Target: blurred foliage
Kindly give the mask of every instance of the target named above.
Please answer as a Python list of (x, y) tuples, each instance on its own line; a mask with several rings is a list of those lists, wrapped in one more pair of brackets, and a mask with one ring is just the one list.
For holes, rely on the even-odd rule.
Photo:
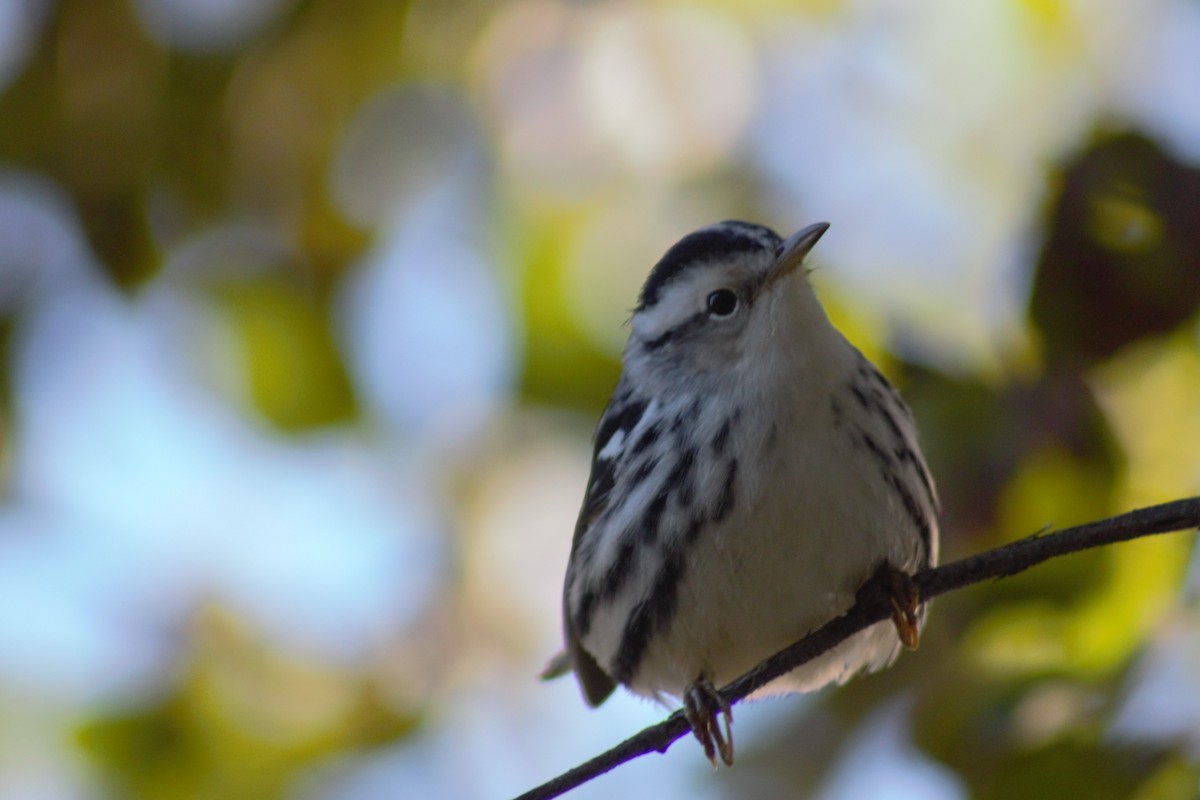
[(116, 795), (157, 800), (223, 798), (232, 800), (284, 796), (293, 788), (297, 770), (317, 759), (352, 748), (375, 746), (404, 736), (416, 726), (418, 719), (391, 708), (373, 677), (285, 660), (261, 647), (237, 620), (218, 608), (201, 609), (187, 638), (191, 646), (180, 654), (181, 672), (164, 697), (145, 709), (114, 714), (84, 725), (79, 734), (81, 746), (107, 767), (108, 788)]
[(0, 97), (0, 159), (37, 168), (67, 189), (78, 204), (90, 242), (116, 282), (128, 286), (140, 283), (158, 269), (162, 247), (232, 212), (295, 230), (317, 275), (336, 274), (364, 242), (330, 206), (324, 184), (336, 138), (350, 113), (372, 92), (401, 78), (407, 2), (375, 0), (346, 4), (330, 0), (303, 1), (243, 50), (198, 54), (168, 51), (145, 35), (126, 0), (69, 0), (58, 4), (29, 64)]
[(1184, 166), (1142, 135), (1127, 134), (1103, 138), (1063, 170), (1058, 196), (1049, 221), (1049, 232), (1038, 264), (1031, 303), (1031, 319), (1042, 334), (1048, 362), (1057, 370), (1084, 369), (1113, 356), (1117, 350), (1143, 337), (1165, 334), (1195, 316), (1200, 297), (1196, 255), (1200, 250), (1200, 169)]
[[(55, 6), (25, 67), (0, 95), (0, 160), (50, 176), (73, 199), (99, 264), (113, 284), (134, 296), (164, 270), (179, 246), (222, 220), (249, 220), (295, 245), (285, 265), (256, 265), (232, 278), (200, 276), (235, 335), (253, 409), (290, 434), (356, 421), (363, 412), (330, 319), (340, 282), (375, 240), (375, 232), (345, 218), (331, 202), (327, 182), (339, 140), (354, 112), (379, 90), (416, 79), (468, 83), (475, 41), (484, 34), (490, 3), (298, 0), (249, 40), (224, 50), (185, 53), (148, 37), (125, 0), (64, 0)], [(1200, 172), (1142, 133), (1100, 131), (1050, 171), (1052, 192), (1032, 273), (1029, 321), (1041, 362), (998, 377), (956, 374), (886, 356), (883, 326), (839, 303), (833, 316), (901, 384), (917, 415), (945, 506), (943, 559), (1196, 489), (1200, 360), (1195, 329), (1200, 299)], [(958, 775), (974, 798), (1070, 797), (1164, 800), (1197, 796), (1200, 768), (1185, 743), (1127, 746), (1105, 733), (1132, 669), (1178, 599), (1193, 541), (1177, 535), (1085, 553), (938, 601), (922, 650), (886, 673), (854, 682), (798, 713), (771, 743), (739, 755), (739, 767), (713, 780), (729, 797), (754, 797), (762, 785), (813, 792), (874, 708), (904, 692), (911, 696), (914, 736), (923, 752)], [(270, 651), (228, 611), (205, 607), (181, 634), (178, 664), (157, 695), (77, 721), (78, 740), (111, 795), (144, 798), (268, 798), (294, 794), (296, 775), (323, 758), (385, 746), (421, 731), (426, 711), (391, 702), (373, 665), (337, 668)], [(551, 211), (521, 207), (521, 187), (501, 187), (494, 198), (512, 303), (521, 313), (520, 382), (513, 404), (599, 412), (619, 374), (618, 356), (589, 335), (564, 302), (568, 254), (590, 209), (573, 198)], [(740, 208), (764, 207), (766, 191), (727, 164), (695, 193), (735, 197)], [(1044, 28), (1061, 30), (1064, 3), (1023, 3)], [(768, 17), (789, 4), (761, 1), (748, 11), (731, 2), (710, 5)], [(815, 14), (830, 14), (842, 4), (821, 1), (799, 4)]]
[(336, 348), (331, 329), (323, 309), (308, 292), (300, 291), (294, 284), (261, 280), (225, 287), (220, 293), (241, 340), (253, 403), (274, 422), (284, 429), (302, 429), (326, 425), (353, 418), (355, 407), (350, 381)]
[(564, 230), (570, 231), (570, 225), (549, 228), (545, 240), (530, 242), (521, 258), (525, 271), (523, 279), (525, 319), (528, 331), (522, 391), (530, 400), (570, 405), (584, 408), (599, 415), (620, 375), (620, 363), (609, 354), (603, 352), (585, 336), (563, 305), (562, 251), (566, 244)]

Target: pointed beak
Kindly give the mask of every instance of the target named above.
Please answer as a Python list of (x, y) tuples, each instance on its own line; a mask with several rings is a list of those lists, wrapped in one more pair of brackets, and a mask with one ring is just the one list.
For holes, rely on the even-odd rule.
[(830, 226), (827, 222), (819, 222), (806, 227), (795, 233), (782, 244), (779, 254), (767, 277), (766, 284), (768, 285), (785, 276), (792, 273), (803, 261), (805, 257)]

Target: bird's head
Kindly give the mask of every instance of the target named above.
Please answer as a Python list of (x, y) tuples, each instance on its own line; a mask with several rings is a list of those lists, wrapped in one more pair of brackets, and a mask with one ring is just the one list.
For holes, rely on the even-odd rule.
[(804, 341), (779, 341), (778, 337), (796, 337), (810, 326), (829, 326), (801, 268), (804, 258), (829, 227), (827, 223), (812, 224), (785, 240), (767, 227), (739, 221), (726, 221), (690, 233), (669, 249), (652, 270), (642, 290), (625, 353), (625, 368), (633, 380), (664, 386), (686, 380), (712, 378), (726, 380), (748, 361), (760, 361), (781, 348), (804, 348)]

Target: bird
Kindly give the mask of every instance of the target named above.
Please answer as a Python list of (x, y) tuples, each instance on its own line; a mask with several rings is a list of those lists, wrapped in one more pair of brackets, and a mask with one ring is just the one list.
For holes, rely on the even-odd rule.
[(867, 581), (883, 576), (892, 605), (892, 618), (873, 625), (767, 685), (754, 696), (807, 692), (891, 665), (902, 647), (916, 648), (927, 611), (910, 575), (937, 562), (939, 501), (909, 408), (883, 374), (832, 325), (814, 291), (804, 259), (831, 226), (823, 221), (803, 228), (785, 240), (767, 226), (729, 219), (689, 233), (668, 249), (648, 274), (632, 314), (620, 378), (597, 426), (589, 476), (571, 545), (563, 591), (564, 650), (543, 670), (544, 679), (573, 672), (588, 704), (598, 707), (619, 683), (635, 694), (665, 703), (681, 699), (686, 718), (712, 764), (733, 764), (732, 711), (717, 689), (849, 608)]

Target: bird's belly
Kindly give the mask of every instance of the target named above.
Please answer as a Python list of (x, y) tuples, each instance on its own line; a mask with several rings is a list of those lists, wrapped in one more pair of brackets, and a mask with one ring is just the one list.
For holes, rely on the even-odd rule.
[[(787, 489), (766, 494), (754, 486), (744, 486), (745, 502), (719, 526), (706, 532), (689, 552), (679, 590), (678, 609), (668, 629), (649, 647), (631, 688), (640, 693), (677, 695), (700, 676), (722, 685), (851, 607), (858, 590), (885, 558), (901, 568), (915, 569), (920, 552), (891, 496), (881, 484), (864, 479), (863, 467), (854, 451), (827, 440), (813, 447), (826, 455), (824, 461), (807, 460), (802, 452), (776, 463), (771, 485)], [(898, 639), (886, 622), (866, 630), (772, 685), (768, 691), (807, 691), (846, 678), (863, 668), (874, 669), (891, 661), (898, 649)]]

